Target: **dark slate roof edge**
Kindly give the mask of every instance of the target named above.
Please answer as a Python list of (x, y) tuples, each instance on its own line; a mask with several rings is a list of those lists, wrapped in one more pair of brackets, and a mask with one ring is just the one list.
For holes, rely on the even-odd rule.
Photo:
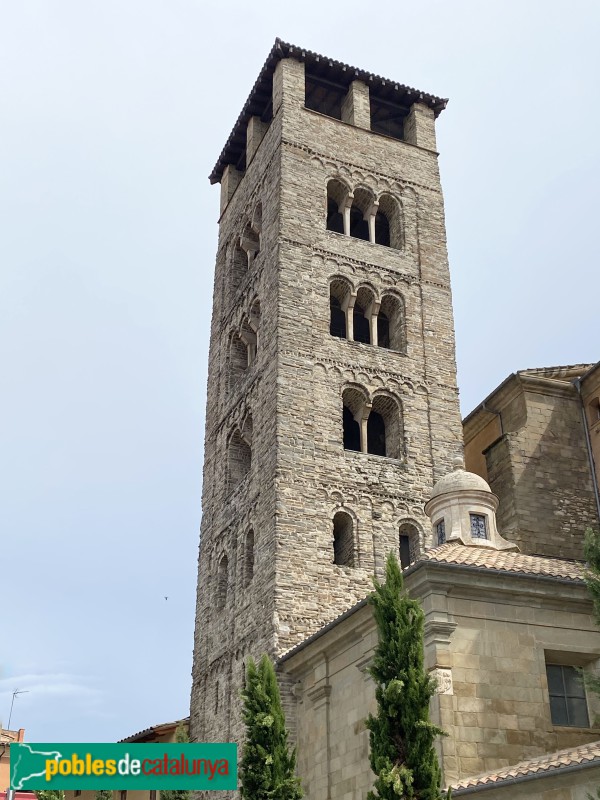
[(220, 181), (225, 167), (230, 161), (234, 140), (244, 133), (249, 119), (252, 115), (250, 109), (260, 89), (270, 82), (277, 62), (283, 58), (294, 57), (307, 63), (318, 63), (322, 61), (337, 69), (353, 74), (355, 78), (376, 86), (388, 85), (397, 91), (409, 96), (414, 95), (414, 100), (420, 100), (433, 109), (437, 117), (448, 103), (448, 99), (435, 96), (369, 72), (291, 44), (277, 38), (264, 64), (238, 117), (213, 170), (208, 178), (212, 184)]

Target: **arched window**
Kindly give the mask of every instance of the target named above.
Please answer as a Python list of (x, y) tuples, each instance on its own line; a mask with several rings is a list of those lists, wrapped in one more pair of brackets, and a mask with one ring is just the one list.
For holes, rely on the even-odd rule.
[(387, 194), (382, 194), (379, 199), (379, 206), (375, 221), (375, 239), (376, 243), (396, 249), (402, 249), (403, 245), (403, 236), (401, 208), (398, 200), (391, 195)]
[(327, 208), (326, 229), (334, 232), (341, 233), (349, 233), (345, 229), (344, 215), (349, 193), (348, 187), (341, 181), (337, 179), (331, 179), (327, 185)]
[(367, 452), (374, 455), (382, 456), (386, 456), (386, 435), (385, 422), (383, 416), (374, 410), (371, 410), (367, 422)]
[(361, 448), (361, 442), (360, 425), (355, 419), (350, 409), (345, 404), (343, 407), (343, 441), (344, 449), (356, 451), (360, 452)]
[(367, 422), (367, 451), (375, 455), (385, 456), (396, 459), (401, 459), (404, 455), (404, 441), (401, 410), (398, 402), (387, 394), (376, 394), (373, 399), (372, 406)]
[(389, 318), (385, 312), (380, 309), (377, 318), (378, 346), (389, 349), (390, 347), (390, 325)]
[(254, 560), (255, 556), (254, 547), (254, 531), (250, 530), (246, 535), (244, 553), (244, 585), (247, 587), (252, 580), (254, 572)]
[(250, 325), (249, 320), (245, 319), (241, 328), (239, 337), (245, 347), (246, 361), (246, 367), (249, 367), (254, 362), (256, 355), (256, 351), (257, 339), (256, 334)]
[(262, 231), (262, 203), (258, 202), (254, 209), (251, 221), (251, 225), (252, 229), (260, 235)]
[(375, 199), (373, 194), (368, 190), (363, 188), (355, 189), (350, 212), (350, 234), (352, 237), (368, 241), (372, 240), (369, 218), (375, 213)]
[(363, 417), (366, 404), (366, 398), (364, 394), (356, 388), (350, 387), (345, 389), (342, 396), (343, 406), (343, 442), (345, 450), (361, 451), (361, 428), (360, 421)]
[(375, 218), (375, 243), (390, 247), (390, 230), (388, 218), (382, 211), (378, 211)]
[(328, 196), (327, 207), (327, 230), (342, 234), (344, 233), (344, 224), (343, 215), (339, 210), (337, 203), (333, 199)]
[(378, 341), (379, 346), (399, 352), (405, 352), (404, 323), (404, 306), (402, 301), (398, 296), (390, 294), (386, 294), (383, 298), (380, 306), (377, 319)]
[(354, 567), (354, 546), (353, 523), (352, 517), (348, 514), (340, 511), (335, 514), (333, 520), (333, 563), (340, 566)]
[(404, 523), (400, 526), (399, 533), (399, 547), (401, 567), (404, 569), (416, 561), (418, 553), (418, 548), (419, 536), (417, 528), (413, 525), (409, 523)]
[(352, 237), (367, 241), (370, 241), (368, 220), (365, 218), (363, 213), (357, 206), (353, 205), (351, 208), (350, 217), (350, 234)]
[(346, 316), (345, 311), (342, 310), (340, 302), (335, 296), (330, 295), (330, 334), (336, 337), (345, 339), (347, 334), (346, 329)]
[(250, 268), (260, 251), (260, 234), (252, 228), (249, 222), (245, 228), (240, 239), (240, 246), (246, 255), (246, 260), (247, 268)]
[(243, 480), (250, 470), (251, 464), (251, 452), (250, 439), (247, 434), (244, 437), (237, 428), (231, 436), (229, 441), (228, 454), (229, 488), (231, 491)]
[(355, 341), (367, 344), (371, 344), (371, 321), (372, 305), (374, 301), (374, 294), (368, 287), (361, 287), (358, 292), (353, 311), (353, 337)]
[(342, 338), (347, 338), (348, 333), (347, 328), (347, 321), (346, 310), (348, 305), (351, 289), (349, 284), (344, 280), (340, 278), (336, 278), (331, 281), (330, 286), (330, 335)]
[(230, 339), (228, 368), (228, 388), (229, 392), (233, 392), (243, 377), (248, 365), (248, 353), (247, 346), (237, 334), (233, 333)]
[(217, 593), (216, 591), (217, 608), (222, 609), (225, 607), (227, 599), (228, 581), (228, 559), (226, 555), (223, 555), (219, 561), (217, 579)]
[(260, 317), (261, 311), (259, 299), (256, 299), (251, 306), (250, 313), (243, 327), (242, 336), (244, 337), (248, 347), (248, 365), (252, 365), (256, 359), (259, 345), (259, 337)]
[(357, 301), (354, 306), (353, 313), (354, 341), (370, 344), (370, 322), (366, 314), (365, 308)]
[(235, 291), (238, 289), (247, 273), (248, 267), (248, 260), (247, 255), (242, 249), (239, 244), (236, 244), (232, 251), (230, 270), (230, 287), (231, 291)]

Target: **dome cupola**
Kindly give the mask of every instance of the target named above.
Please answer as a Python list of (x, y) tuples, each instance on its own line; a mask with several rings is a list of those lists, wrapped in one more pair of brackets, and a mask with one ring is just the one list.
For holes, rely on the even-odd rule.
[(497, 496), (493, 494), (487, 482), (477, 474), (465, 471), (462, 457), (456, 457), (453, 463), (453, 471), (439, 480), (433, 488), (430, 499), (425, 506), (425, 511), (432, 521), (432, 542), (434, 547), (449, 542), (461, 543), (468, 546), (477, 546), (500, 550), (519, 550), (516, 545), (504, 539), (497, 530), (496, 521), (496, 511), (499, 501)]

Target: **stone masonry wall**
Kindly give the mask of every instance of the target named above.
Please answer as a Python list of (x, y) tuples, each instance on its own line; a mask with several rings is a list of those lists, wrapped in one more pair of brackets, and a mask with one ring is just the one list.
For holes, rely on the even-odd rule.
[(523, 387), (526, 417), (517, 429), (508, 429), (500, 440), (485, 451), (490, 487), (501, 498), (496, 520), (503, 535), (517, 543), (523, 552), (578, 559), (583, 559), (583, 537), (587, 526), (597, 526), (598, 518), (595, 505), (591, 472), (578, 399), (574, 388), (569, 384), (559, 388), (534, 386), (526, 380)]
[[(282, 185), (279, 295), (277, 529), (279, 548), (277, 587), (279, 628), (276, 647), (280, 653), (319, 628), (369, 591), (373, 572), (380, 574), (388, 551), (397, 551), (400, 524), (410, 521), (419, 533), (422, 548), (429, 538), (429, 525), (422, 508), (435, 481), (450, 469), (452, 457), (462, 451), (455, 369), (453, 323), (441, 193), (436, 154), (304, 109), (304, 76), (302, 63), (289, 60), (280, 62), (276, 76), (286, 87), (282, 132)], [(406, 354), (329, 335), (329, 283), (337, 277), (343, 277), (354, 287), (368, 285), (377, 298), (390, 289), (402, 298), (406, 316)], [(341, 179), (354, 191), (367, 186), (376, 196), (385, 191), (400, 201), (403, 216), (404, 248), (393, 249), (326, 230), (326, 189), (331, 178)], [(401, 405), (404, 439), (401, 458), (392, 459), (344, 450), (342, 432), (342, 391), (352, 385), (371, 398), (377, 391), (389, 394)], [(340, 508), (355, 517), (358, 559), (355, 569), (333, 565), (332, 519)]]

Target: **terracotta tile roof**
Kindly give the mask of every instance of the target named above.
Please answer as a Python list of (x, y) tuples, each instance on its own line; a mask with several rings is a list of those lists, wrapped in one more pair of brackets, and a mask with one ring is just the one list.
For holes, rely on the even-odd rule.
[(507, 768), (470, 777), (452, 785), (453, 791), (457, 790), (496, 784), (527, 776), (541, 775), (562, 769), (595, 764), (600, 765), (600, 740), (589, 744), (563, 750), (521, 762)]
[(582, 375), (592, 369), (594, 364), (587, 363), (573, 365), (555, 366), (536, 368), (528, 368), (523, 370), (519, 370), (517, 374), (524, 376), (537, 376), (566, 381), (570, 381), (574, 378)]
[(158, 725), (139, 731), (119, 741), (118, 743), (124, 743), (133, 742), (140, 739), (146, 738), (151, 735), (157, 735), (166, 730), (176, 728), (179, 724), (183, 724), (189, 726), (190, 716), (171, 722), (158, 724)]
[(439, 563), (446, 563), (521, 574), (555, 577), (576, 581), (583, 581), (584, 569), (583, 562), (568, 561), (507, 551), (498, 551), (483, 547), (467, 546), (450, 542), (427, 551), (421, 557), (420, 561), (431, 561)]
[[(584, 563), (504, 551), (498, 551), (483, 547), (467, 546), (450, 542), (427, 551), (420, 556), (419, 560), (403, 571), (405, 575), (416, 571), (423, 563), (432, 562), (443, 564), (451, 564), (476, 569), (506, 572), (516, 574), (559, 578), (582, 583), (584, 574)], [(287, 660), (349, 616), (364, 606), (367, 602), (366, 597), (345, 610), (329, 622), (279, 656), (276, 663), (282, 663)]]

